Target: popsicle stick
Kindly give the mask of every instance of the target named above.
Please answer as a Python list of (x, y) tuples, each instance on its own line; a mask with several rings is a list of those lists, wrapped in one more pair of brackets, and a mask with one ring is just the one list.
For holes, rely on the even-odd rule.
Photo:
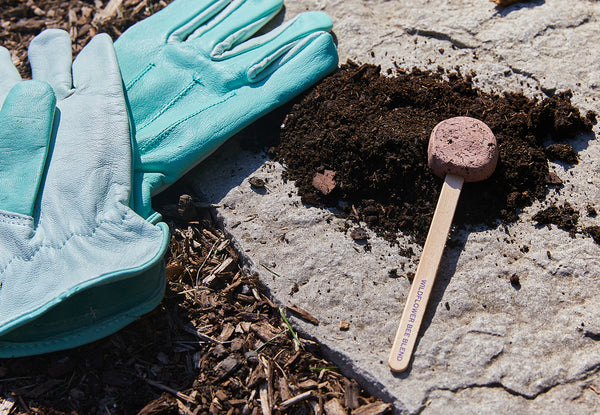
[(429, 298), (444, 249), (464, 180), (460, 175), (448, 174), (445, 179), (421, 256), (402, 315), (388, 361), (388, 364), (392, 371), (401, 372), (408, 368)]

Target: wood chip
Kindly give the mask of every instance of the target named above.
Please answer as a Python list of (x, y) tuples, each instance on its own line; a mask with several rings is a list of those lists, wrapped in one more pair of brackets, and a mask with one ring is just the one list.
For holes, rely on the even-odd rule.
[(123, 0), (110, 0), (108, 4), (99, 12), (94, 16), (93, 22), (96, 26), (112, 18), (117, 15), (119, 9), (123, 2)]
[(392, 405), (387, 403), (379, 402), (375, 402), (370, 404), (365, 405), (352, 411), (352, 415), (382, 415), (387, 413), (391, 413), (392, 409)]
[(225, 323), (223, 326), (221, 333), (218, 338), (219, 341), (224, 342), (230, 339), (233, 334), (235, 330), (235, 326), (233, 324), (229, 323)]
[(11, 395), (7, 395), (6, 398), (0, 398), (0, 415), (6, 415), (10, 414), (11, 410), (12, 410), (16, 403), (15, 397)]
[(271, 340), (280, 334), (282, 331), (274, 327), (266, 321), (260, 321), (251, 325), (251, 330), (258, 335), (258, 336), (262, 341), (266, 342)]
[(273, 365), (271, 360), (261, 355), (260, 359), (265, 371), (267, 379), (267, 393), (268, 401), (270, 406), (270, 410), (274, 409), (273, 408), (274, 400), (274, 384), (273, 380), (274, 376), (273, 369)]
[(337, 398), (333, 398), (325, 403), (324, 406), (324, 410), (326, 415), (347, 415), (348, 413), (341, 403)]
[(339, 324), (339, 329), (342, 331), (348, 331), (350, 327), (350, 323), (348, 321), (342, 320), (341, 320)]
[(281, 378), (278, 378), (278, 385), (280, 396), (282, 401), (285, 401), (291, 398), (292, 398), (292, 394), (291, 394), (287, 380), (283, 377), (279, 377)]
[(202, 340), (203, 340), (216, 344), (222, 344), (222, 342), (207, 335), (199, 331), (192, 327), (186, 326), (182, 328), (187, 332), (196, 336)]
[(232, 272), (235, 268), (236, 264), (234, 263), (234, 259), (230, 257), (228, 257), (212, 272), (215, 274), (219, 274), (227, 272)]
[(215, 371), (219, 376), (219, 377), (223, 378), (227, 376), (233, 372), (241, 363), (241, 361), (238, 357), (234, 356), (229, 356), (215, 366)]
[(256, 366), (251, 372), (246, 381), (246, 385), (251, 388), (255, 387), (257, 385), (265, 382), (266, 381), (266, 377), (263, 366)]
[(557, 174), (553, 172), (549, 172), (546, 178), (546, 183), (550, 185), (561, 185), (564, 183), (563, 182)]
[(354, 381), (346, 380), (345, 378), (344, 383), (344, 390), (345, 406), (350, 409), (355, 409), (359, 407), (358, 399), (360, 390), (358, 384)]
[(312, 185), (323, 194), (326, 195), (330, 193), (335, 189), (336, 183), (334, 179), (335, 175), (335, 171), (325, 169), (323, 173), (316, 173), (312, 181)]
[(19, 31), (21, 30), (36, 31), (41, 29), (45, 26), (46, 22), (42, 19), (35, 19), (21, 19), (16, 22), (12, 23), (11, 29)]
[(298, 387), (302, 390), (315, 390), (318, 388), (318, 384), (315, 380), (311, 379), (306, 379), (308, 380), (303, 381), (298, 384)]
[(286, 307), (287, 310), (298, 317), (302, 319), (315, 325), (319, 325), (319, 320), (313, 316), (305, 310), (298, 306), (294, 304), (290, 304), (290, 305)]
[(207, 277), (203, 279), (202, 284), (209, 286), (222, 274), (233, 271), (237, 265), (232, 257), (228, 257), (213, 270)]
[[(157, 415), (174, 412), (178, 410), (178, 405), (175, 399), (168, 394), (164, 393), (158, 398), (150, 402), (146, 405), (139, 411), (137, 415)], [(1, 411), (0, 415), (4, 415)]]
[(214, 241), (218, 241), (220, 238), (213, 234), (213, 233), (206, 229), (202, 229), (202, 232), (204, 236), (206, 236)]

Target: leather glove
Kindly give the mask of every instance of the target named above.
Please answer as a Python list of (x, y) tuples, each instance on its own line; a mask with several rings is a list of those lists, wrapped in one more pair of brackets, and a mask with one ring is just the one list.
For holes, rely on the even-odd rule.
[(93, 341), (116, 331), (156, 306), (163, 296), (165, 284), (163, 255), (168, 241), (168, 227), (163, 223), (153, 225), (131, 210), (132, 163), (131, 138), (123, 86), (112, 42), (107, 35), (98, 35), (86, 46), (72, 64), (70, 38), (66, 32), (52, 29), (42, 33), (30, 43), (29, 55), (34, 81), (22, 81), (6, 49), (0, 48), (0, 257), (0, 357), (13, 357), (43, 353), (73, 347)]
[(152, 221), (157, 217), (150, 208), (150, 197), (161, 191), (203, 160), (231, 136), (263, 115), (300, 93), (337, 67), (337, 51), (329, 31), (333, 27), (330, 18), (322, 12), (308, 12), (258, 36), (252, 37), (278, 14), (283, 5), (282, 0), (176, 0), (170, 5), (124, 32), (115, 43), (117, 54), (135, 125), (138, 152), (135, 164), (135, 180), (141, 187), (141, 193), (136, 195), (135, 210)]

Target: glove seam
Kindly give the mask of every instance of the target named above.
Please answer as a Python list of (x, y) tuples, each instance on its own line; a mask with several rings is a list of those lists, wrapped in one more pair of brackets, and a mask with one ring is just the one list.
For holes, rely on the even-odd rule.
[(193, 89), (194, 86), (198, 84), (203, 84), (198, 77), (194, 76), (192, 81), (186, 86), (177, 94), (166, 104), (153, 116), (149, 120), (145, 121), (142, 125), (137, 128), (138, 131), (142, 130), (158, 118), (168, 110), (172, 106), (189, 92)]
[(119, 222), (108, 221), (108, 220), (97, 223), (95, 227), (90, 232), (86, 233), (72, 233), (63, 240), (58, 246), (54, 245), (42, 244), (36, 248), (32, 254), (28, 256), (14, 256), (8, 261), (4, 267), (0, 268), (0, 276), (4, 275), (8, 267), (15, 261), (20, 260), (27, 262), (32, 261), (37, 254), (43, 249), (47, 249), (57, 251), (63, 249), (68, 242), (74, 237), (89, 238), (93, 236), (102, 225), (106, 223), (111, 224), (121, 225), (126, 219), (130, 212), (125, 211), (121, 218)]
[[(20, 216), (20, 215), (0, 213), (0, 223), (1, 223), (26, 227), (30, 227), (32, 222), (33, 222), (33, 218), (26, 216)], [(28, 223), (22, 223), (26, 221)]]
[[(117, 323), (128, 320), (133, 321), (132, 318), (138, 319), (141, 317), (136, 310), (143, 310), (147, 305), (150, 302), (158, 296), (163, 291), (162, 286), (153, 292), (150, 299), (139, 303), (135, 306), (126, 312), (111, 318), (106, 319), (99, 324), (94, 324), (85, 329), (99, 333), (103, 332), (106, 327), (110, 327)], [(25, 343), (31, 348), (36, 348), (63, 343), (67, 343), (73, 339), (76, 339), (86, 335), (76, 331), (68, 335), (57, 339)], [(23, 344), (4, 344), (0, 339), (0, 349), (8, 350), (23, 349)]]
[(130, 89), (140, 80), (152, 69), (157, 65), (154, 63), (149, 63), (140, 73), (125, 86), (126, 91), (129, 92)]
[(229, 94), (220, 100), (185, 117), (179, 120), (167, 127), (152, 139), (145, 143), (141, 146), (139, 148), (140, 153), (144, 153), (158, 145), (161, 140), (166, 136), (174, 129), (181, 124), (194, 117), (211, 108), (224, 103), (236, 95), (236, 91), (231, 91)]

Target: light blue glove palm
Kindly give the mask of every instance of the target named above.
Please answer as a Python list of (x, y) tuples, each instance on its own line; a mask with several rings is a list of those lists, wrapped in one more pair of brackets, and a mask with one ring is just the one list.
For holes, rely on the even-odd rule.
[(218, 148), (223, 142), (256, 119), (300, 93), (337, 67), (337, 51), (329, 31), (333, 25), (328, 16), (319, 12), (309, 12), (259, 36), (252, 37), (279, 12), (283, 5), (281, 0), (175, 0), (171, 5), (127, 30), (114, 44), (134, 119), (139, 153), (135, 164), (136, 182), (141, 184), (142, 192), (136, 196), (135, 209), (142, 215), (154, 221), (149, 198), (172, 183)]
[(111, 40), (106, 34), (95, 37), (72, 64), (69, 34), (58, 30), (48, 30), (34, 39), (30, 46), (29, 55), (34, 81), (21, 81), (6, 49), (0, 48), (0, 230), (0, 358), (42, 353), (82, 345), (114, 332), (157, 305), (164, 293), (164, 266), (162, 258), (168, 241), (168, 229), (165, 224), (152, 225), (129, 208), (132, 182), (132, 154), (126, 103), (120, 74)]

